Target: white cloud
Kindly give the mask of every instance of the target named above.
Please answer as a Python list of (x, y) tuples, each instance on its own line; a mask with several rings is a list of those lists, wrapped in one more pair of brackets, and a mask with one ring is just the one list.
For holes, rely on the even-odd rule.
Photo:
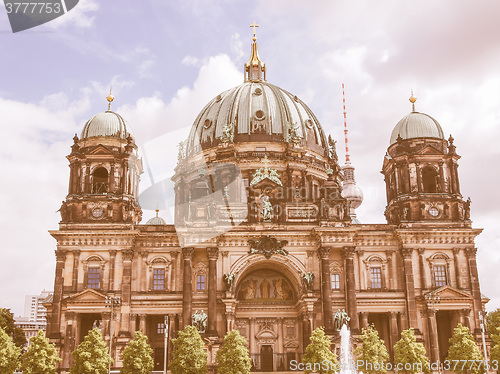
[(95, 0), (80, 0), (76, 6), (72, 10), (68, 11), (65, 15), (58, 18), (52, 21), (47, 24), (50, 28), (57, 29), (73, 25), (79, 28), (89, 28), (93, 26), (94, 21), (95, 17), (93, 13), (99, 9), (99, 3)]

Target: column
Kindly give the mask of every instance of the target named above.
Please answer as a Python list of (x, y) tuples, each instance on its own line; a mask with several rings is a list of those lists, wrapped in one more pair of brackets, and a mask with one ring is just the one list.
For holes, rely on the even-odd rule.
[(363, 328), (367, 329), (369, 325), (368, 323), (368, 319), (369, 313), (367, 312), (360, 312), (361, 322), (361, 328)]
[(59, 249), (55, 251), (56, 257), (56, 266), (55, 273), (54, 290), (52, 307), (52, 311), (48, 319), (47, 330), (47, 337), (57, 339), (61, 337), (60, 325), (61, 315), (61, 304), (63, 292), (63, 285), (64, 281), (63, 274), (65, 265), (66, 257), (67, 252)]
[(430, 310), (429, 308), (428, 313), (429, 337), (429, 341), (431, 349), (431, 362), (436, 363), (439, 359), (438, 344), (437, 325), (436, 314), (435, 310)]
[(134, 250), (130, 248), (122, 251), (123, 271), (121, 283), (121, 290), (122, 294), (121, 299), (122, 303), (120, 308), (117, 310), (117, 314), (121, 311), (121, 315), (120, 328), (119, 332), (129, 336), (130, 326), (130, 314), (131, 292), (132, 266), (132, 262), (134, 255)]
[(307, 347), (310, 342), (310, 338), (312, 330), (312, 326), (311, 325), (309, 316), (310, 312), (306, 312), (302, 314), (303, 321), (302, 319), (303, 341), (303, 351), (305, 352), (306, 347)]
[(217, 261), (219, 253), (219, 249), (216, 247), (207, 247), (208, 267), (208, 327), (207, 332), (209, 336), (218, 336), (217, 329)]
[(111, 250), (109, 251), (110, 255), (109, 273), (108, 286), (108, 291), (113, 291), (114, 289), (115, 266), (116, 255), (117, 251), (115, 250)]
[(459, 258), (458, 258), (460, 250), (460, 248), (453, 248), (454, 267), (456, 283), (456, 287), (459, 289), (461, 289), (463, 288), (460, 275)]
[(113, 193), (115, 192), (115, 163), (111, 161), (111, 165), (109, 177), (109, 185), (108, 192)]
[(480, 290), (478, 273), (477, 266), (476, 258), (477, 248), (467, 248), (466, 253), (468, 261), (468, 265), (472, 291), (473, 301), (473, 318), (475, 330), (479, 330), (479, 319), (478, 315), (479, 311), (482, 311), (481, 295)]
[(180, 278), (180, 273), (179, 269), (180, 267), (178, 264), (178, 258), (179, 252), (177, 251), (172, 251), (171, 253), (171, 257), (172, 261), (170, 273), (172, 274), (172, 282), (169, 289), (172, 293), (178, 290), (178, 281)]
[(424, 256), (425, 250), (424, 248), (420, 248), (418, 250), (419, 256), (419, 260), (420, 280), (420, 287), (422, 290), (427, 289), (426, 282), (426, 276), (425, 267)]
[(73, 256), (73, 261), (72, 280), (72, 288), (73, 292), (77, 292), (78, 282), (78, 270), (79, 266), (80, 250), (74, 250), (73, 252), (72, 250)]
[(147, 334), (146, 328), (146, 314), (139, 314), (139, 328), (140, 330), (143, 334)]
[(249, 338), (248, 336), (249, 342), (248, 340), (249, 346), (249, 353), (252, 354), (260, 353), (261, 352), (256, 352), (255, 341), (255, 317), (254, 319), (253, 317), (249, 319)]
[(417, 321), (417, 310), (415, 296), (415, 289), (413, 269), (412, 262), (412, 256), (413, 252), (412, 249), (406, 248), (401, 248), (401, 254), (403, 258), (403, 264), (405, 284), (405, 288), (407, 309), (408, 321), (409, 327), (413, 327), (418, 335), (420, 333), (418, 328)]
[(318, 251), (321, 261), (321, 277), (322, 285), (321, 289), (322, 293), (323, 309), (323, 317), (326, 333), (333, 333), (333, 314), (332, 310), (331, 289), (330, 262), (330, 247), (320, 247)]
[(132, 336), (134, 336), (135, 331), (137, 331), (137, 315), (135, 314), (131, 314), (130, 317), (130, 331)]
[(399, 334), (397, 321), (397, 317), (398, 313), (391, 310), (390, 315), (390, 325), (391, 347), (391, 351), (393, 351), (393, 348), (396, 343), (399, 339)]
[(386, 250), (387, 268), (388, 280), (389, 281), (385, 282), (387, 287), (392, 290), (396, 289), (395, 283), (395, 279), (393, 277), (393, 269), (392, 256), (393, 250)]
[(84, 182), (85, 180), (84, 188), (84, 192), (87, 193), (91, 193), (90, 176), (90, 164), (91, 163), (87, 162), (85, 164), (85, 177)]
[(359, 331), (359, 323), (357, 309), (357, 302), (355, 285), (354, 262), (353, 260), (354, 258), (355, 247), (346, 246), (343, 250), (343, 255), (345, 260), (346, 284), (346, 288), (345, 292), (347, 299), (347, 303), (346, 301), (349, 316), (350, 318), (350, 324), (351, 330), (355, 333)]
[(444, 162), (442, 161), (440, 162), (439, 163), (439, 176), (440, 182), (439, 184), (441, 191), (437, 191), (440, 192), (448, 192), (446, 191), (445, 190), (445, 185), (444, 166)]
[(192, 260), (194, 252), (194, 247), (187, 247), (182, 249), (183, 259), (183, 325), (185, 326), (191, 324), (192, 312), (192, 299), (193, 295), (192, 280)]
[(363, 289), (363, 286), (361, 281), (362, 277), (362, 272), (363, 274), (362, 267), (362, 259), (364, 252), (363, 250), (358, 250), (357, 252), (356, 250), (357, 258), (357, 263), (358, 275), (359, 287), (356, 288), (359, 290)]

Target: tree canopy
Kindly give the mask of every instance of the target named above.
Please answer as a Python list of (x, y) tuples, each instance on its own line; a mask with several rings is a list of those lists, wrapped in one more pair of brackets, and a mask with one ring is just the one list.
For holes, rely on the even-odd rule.
[(457, 373), (463, 373), (468, 372), (479, 373), (484, 370), (482, 363), (483, 357), (468, 327), (466, 327), (459, 323), (454, 330), (453, 335), (450, 339), (450, 346), (448, 352), (447, 359), (450, 365), (450, 370)]
[(123, 374), (148, 374), (154, 369), (154, 361), (152, 356), (153, 350), (147, 341), (148, 338), (140, 331), (136, 331), (134, 335), (134, 339), (129, 342), (122, 355), (123, 367), (120, 372)]
[(416, 342), (416, 337), (413, 328), (411, 328), (401, 332), (401, 338), (394, 346), (394, 356), (395, 365), (401, 367), (398, 371), (413, 374), (420, 372), (428, 373), (430, 371), (429, 364), (429, 360), (426, 355), (426, 351), (424, 345), (421, 343)]
[(204, 349), (204, 344), (197, 328), (191, 325), (187, 325), (184, 329), (178, 332), (178, 337), (172, 340), (173, 346), (172, 359), (170, 363), (170, 369), (173, 374), (205, 374), (207, 371), (207, 354)]
[(25, 333), (20, 327), (16, 326), (13, 315), (10, 311), (10, 309), (0, 308), (0, 326), (8, 335), (12, 337), (14, 344), (18, 347), (22, 349), (26, 346), (27, 342)]
[(56, 374), (56, 364), (61, 361), (56, 350), (54, 345), (50, 343), (43, 330), (40, 330), (37, 335), (30, 339), (30, 344), (26, 352), (21, 357), (21, 368), (24, 374), (37, 374), (41, 373), (48, 374)]
[(98, 328), (91, 329), (88, 334), (72, 354), (74, 362), (70, 370), (70, 374), (106, 374), (108, 371), (108, 366), (110, 358), (107, 345), (103, 339), (101, 332)]
[(358, 362), (357, 369), (366, 374), (378, 374), (387, 372), (387, 367), (386, 365), (390, 358), (384, 342), (379, 336), (378, 332), (372, 324), (367, 329), (363, 328), (361, 337), (362, 345), (356, 348), (354, 352)]
[(251, 360), (249, 356), (249, 352), (246, 346), (246, 341), (244, 337), (240, 335), (239, 330), (232, 330), (226, 334), (222, 347), (217, 351), (216, 362), (218, 365), (218, 373), (223, 374), (249, 374), (251, 367)]
[(18, 368), (19, 360), (21, 349), (14, 344), (11, 336), (6, 333), (3, 328), (0, 328), (0, 373), (5, 374), (12, 374)]
[(330, 350), (331, 342), (329, 337), (325, 334), (323, 326), (314, 329), (310, 338), (311, 342), (306, 348), (306, 350), (302, 360), (305, 365), (304, 373), (311, 373), (315, 372), (323, 374), (332, 374), (336, 372), (337, 360), (337, 356)]

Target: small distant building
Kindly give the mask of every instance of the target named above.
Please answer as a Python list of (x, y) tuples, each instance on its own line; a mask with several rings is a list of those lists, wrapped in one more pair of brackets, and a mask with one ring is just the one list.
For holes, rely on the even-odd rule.
[(15, 325), (24, 330), (29, 346), (29, 339), (37, 334), (40, 329), (46, 331), (47, 326), (47, 322), (46, 318), (47, 314), (47, 309), (43, 304), (47, 302), (51, 303), (52, 301), (53, 292), (44, 290), (38, 295), (27, 295), (25, 298), (24, 316), (20, 317), (15, 317)]

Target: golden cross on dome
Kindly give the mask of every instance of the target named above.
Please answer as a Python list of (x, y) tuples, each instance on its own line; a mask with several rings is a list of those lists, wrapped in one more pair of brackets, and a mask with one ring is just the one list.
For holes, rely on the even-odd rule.
[(259, 25), (257, 25), (255, 21), (254, 21), (252, 25), (249, 26), (252, 27), (253, 27), (253, 41), (255, 42), (257, 40), (256, 37), (256, 27), (259, 27)]

